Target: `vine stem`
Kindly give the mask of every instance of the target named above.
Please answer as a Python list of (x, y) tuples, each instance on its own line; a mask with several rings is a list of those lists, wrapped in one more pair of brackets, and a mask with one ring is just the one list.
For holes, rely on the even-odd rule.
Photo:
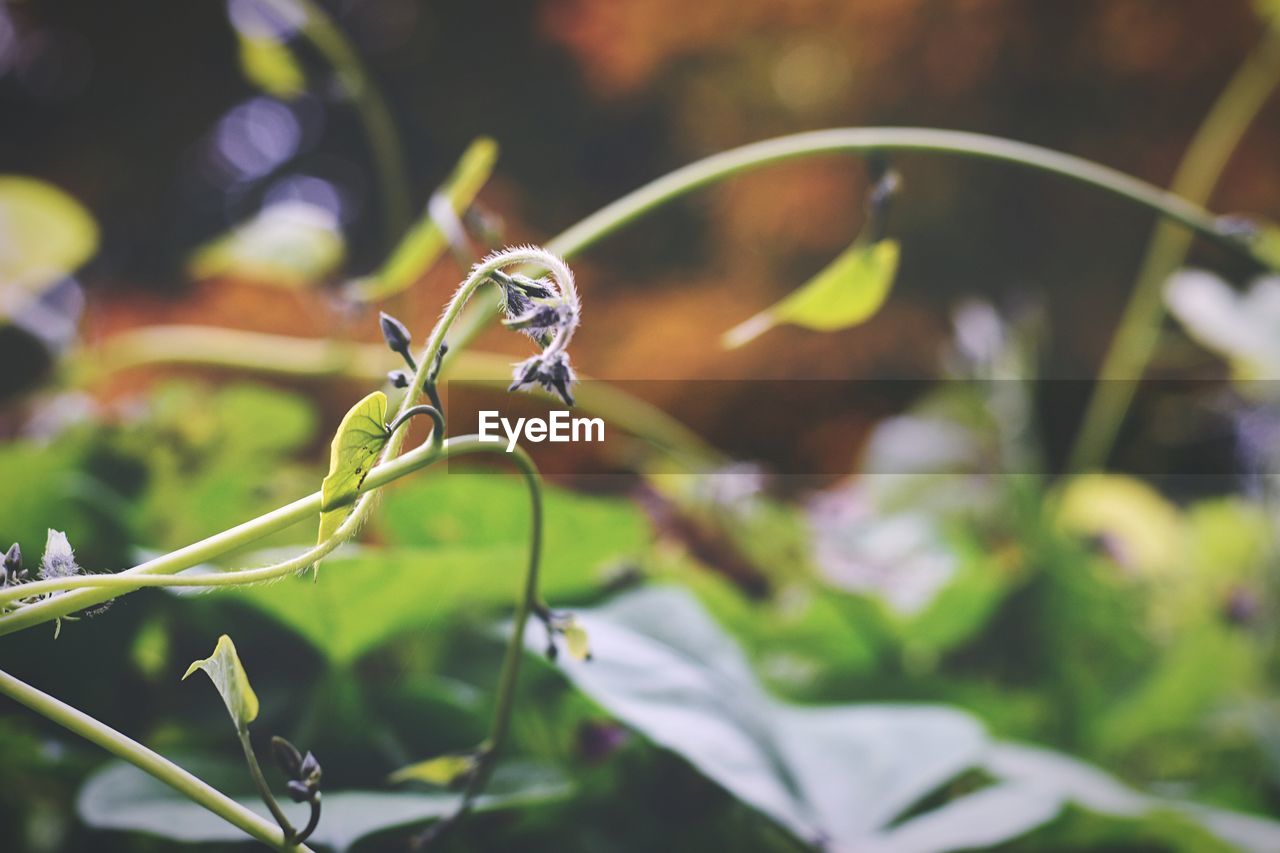
[(315, 0), (292, 0), (286, 5), (277, 0), (265, 0), (288, 19), (294, 12), (290, 5), (301, 8), (306, 17), (300, 32), (330, 64), (338, 74), (347, 93), (355, 105), (367, 136), (384, 202), (385, 227), (391, 240), (396, 240), (409, 224), (410, 208), (407, 192), (408, 183), (403, 152), (389, 107), (358, 55), (340, 28)]
[(273, 794), (257, 759), (247, 727), (237, 722), (237, 735), (243, 751), (248, 769), (261, 799), (279, 826), (287, 842), (292, 842), (299, 837)]
[(311, 851), (305, 844), (288, 844), (280, 827), (227, 796), (166, 758), (89, 715), (45, 693), (4, 671), (0, 671), (0, 692), (30, 709), (137, 767), (264, 844), (281, 851)]
[(489, 452), (508, 457), (520, 473), (528, 488), (531, 512), (531, 527), (529, 560), (524, 583), (512, 624), (512, 630), (504, 656), (489, 734), (478, 750), (477, 762), (466, 782), (459, 805), (452, 814), (431, 826), (415, 839), (414, 850), (423, 847), (446, 833), (470, 812), (476, 799), (486, 786), (496, 765), (496, 760), (507, 739), (514, 710), (520, 669), (524, 653), (524, 637), (529, 618), (540, 606), (539, 583), (543, 530), (543, 509), (541, 477), (533, 460), (523, 448), (518, 446), (509, 454), (491, 444), (481, 444), (477, 441), (459, 449), (459, 453)]
[[(1193, 202), (1111, 168), (1078, 157), (1033, 145), (977, 133), (923, 128), (871, 127), (825, 129), (770, 139), (711, 155), (648, 183), (590, 215), (546, 243), (546, 249), (568, 259), (671, 200), (730, 177), (775, 164), (816, 155), (904, 151), (963, 156), (992, 160), (1059, 175), (1110, 193), (1151, 210), (1205, 236), (1247, 253), (1247, 247), (1222, 232), (1214, 215)], [(491, 304), (472, 310), (459, 325), (455, 351), (475, 340), (495, 314), (495, 306)]]
[[(1104, 359), (1069, 461), (1069, 470), (1079, 472), (1104, 466), (1141, 380), (1157, 346), (1163, 316), (1163, 285), (1185, 260), (1192, 244), (1192, 234), (1174, 221), (1163, 220), (1157, 224), (1145, 252), (1133, 290)], [(1280, 27), (1272, 26), (1232, 77), (1197, 130), (1171, 183), (1171, 191), (1195, 203), (1207, 202), (1229, 160), (1247, 130), (1280, 81)]]

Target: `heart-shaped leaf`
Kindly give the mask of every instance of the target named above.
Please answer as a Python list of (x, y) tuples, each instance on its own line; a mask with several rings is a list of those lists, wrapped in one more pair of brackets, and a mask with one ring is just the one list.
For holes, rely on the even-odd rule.
[(875, 314), (886, 300), (898, 267), (900, 251), (897, 241), (885, 239), (873, 243), (855, 242), (813, 278), (779, 302), (726, 332), (721, 340), (726, 348), (740, 347), (778, 325), (791, 324), (820, 331), (836, 331), (860, 324)]
[(321, 521), (318, 541), (322, 542), (329, 538), (346, 517), (348, 510), (340, 505), (354, 497), (390, 436), (385, 422), (388, 405), (386, 394), (376, 390), (354, 405), (343, 418), (332, 441), (329, 472), (322, 483)]
[(183, 676), (183, 681), (198, 670), (204, 670), (218, 691), (238, 729), (243, 730), (258, 716), (259, 701), (251, 686), (246, 672), (239, 658), (232, 640), (225, 633), (219, 639), (211, 657), (193, 662)]

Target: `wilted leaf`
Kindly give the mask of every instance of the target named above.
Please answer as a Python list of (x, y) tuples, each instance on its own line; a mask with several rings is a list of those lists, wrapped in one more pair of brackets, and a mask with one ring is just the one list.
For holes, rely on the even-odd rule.
[[(131, 765), (115, 761), (92, 775), (80, 790), (76, 805), (80, 817), (90, 827), (138, 832), (185, 843), (252, 842), (242, 831)], [(420, 825), (454, 812), (460, 799), (456, 793), (340, 791), (324, 793), (322, 819), (310, 843), (342, 853), (373, 833)], [(544, 765), (514, 764), (498, 766), (486, 793), (475, 802), (478, 812), (533, 806), (567, 797), (573, 789), (562, 773)], [(235, 798), (244, 806), (271, 821), (260, 799), (247, 791), (243, 766), (204, 760), (183, 760), (182, 765), (222, 790), (245, 794)], [(308, 807), (286, 803), (282, 806), (295, 826), (305, 825)]]
[[(448, 249), (448, 238), (428, 209), (411, 228), (380, 269), (373, 274), (350, 282), (345, 291), (350, 298), (361, 301), (374, 301), (399, 293), (416, 283)], [(498, 156), (498, 145), (489, 137), (479, 137), (470, 144), (445, 182), (436, 190), (436, 194), (445, 197), (459, 217), (466, 211), (491, 175)]]
[(726, 348), (740, 347), (777, 325), (791, 324), (820, 331), (836, 331), (862, 323), (878, 311), (886, 299), (895, 277), (900, 255), (899, 244), (891, 239), (872, 243), (856, 242), (805, 284), (776, 304), (725, 333), (721, 341)]
[(418, 781), (442, 787), (447, 787), (464, 777), (476, 767), (477, 757), (471, 753), (453, 753), (439, 756), (409, 765), (394, 772), (389, 778), (390, 783), (396, 784), (412, 781)]
[(8, 317), (22, 308), (33, 294), (73, 272), (95, 253), (98, 241), (98, 227), (89, 213), (75, 200), (60, 190), (39, 180), (15, 175), (0, 175), (0, 319)]
[(340, 265), (345, 255), (345, 243), (335, 217), (327, 208), (300, 201), (289, 201), (268, 205), (251, 219), (197, 250), (189, 265), (190, 274), (197, 279), (233, 277), (255, 282), (289, 288), (306, 287), (322, 280)]
[(183, 681), (198, 670), (204, 670), (218, 691), (238, 729), (242, 730), (258, 716), (259, 703), (231, 639), (225, 633), (219, 639), (212, 655), (208, 658), (193, 662), (183, 676)]
[(386, 394), (376, 390), (354, 405), (343, 418), (331, 443), (331, 456), (329, 472), (322, 483), (321, 519), (318, 541), (322, 542), (329, 538), (346, 517), (348, 510), (341, 503), (355, 496), (390, 436), (385, 422), (388, 404)]

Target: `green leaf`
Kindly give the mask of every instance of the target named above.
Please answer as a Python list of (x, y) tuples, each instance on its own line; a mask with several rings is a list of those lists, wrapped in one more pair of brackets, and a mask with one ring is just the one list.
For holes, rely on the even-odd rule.
[(197, 670), (204, 670), (218, 691), (238, 729), (243, 730), (257, 717), (259, 709), (258, 699), (251, 686), (247, 675), (230, 638), (224, 634), (219, 639), (211, 657), (193, 662), (182, 677), (184, 681)]
[[(529, 510), (527, 489), (520, 479), (499, 474), (452, 472), (391, 486), (374, 520), (376, 537), (389, 544), (381, 548), (349, 546), (326, 558), (327, 578), (317, 583), (292, 577), (275, 584), (225, 590), (218, 595), (246, 602), (300, 634), (334, 666), (346, 666), (405, 631), (434, 629), (465, 612), (509, 607), (516, 596), (528, 562)], [(622, 561), (639, 557), (650, 542), (649, 526), (641, 511), (627, 501), (579, 495), (545, 485), (545, 555), (540, 578), (543, 595), (558, 604), (587, 594), (607, 581), (607, 571)], [(274, 555), (258, 554), (243, 558), (245, 565), (271, 560)]]
[(267, 205), (249, 220), (197, 250), (189, 262), (189, 273), (196, 279), (229, 277), (291, 289), (304, 288), (323, 280), (341, 264), (345, 255), (345, 243), (336, 219), (330, 210), (301, 201), (291, 201)]
[[(1252, 240), (1252, 250), (1255, 257), (1273, 270), (1280, 270), (1280, 226), (1272, 222), (1256, 222), (1258, 230)], [(1276, 23), (1280, 25), (1280, 2), (1272, 1), (1276, 9), (1275, 16)]]
[(895, 240), (882, 240), (874, 243), (855, 242), (813, 278), (776, 304), (725, 333), (721, 341), (726, 348), (738, 348), (778, 325), (791, 324), (819, 331), (837, 331), (860, 324), (875, 314), (885, 302), (894, 279), (899, 262), (900, 248)]
[(42, 181), (15, 175), (0, 175), (0, 320), (18, 311), (32, 294), (72, 273), (96, 252), (99, 236), (98, 228), (93, 218), (78, 202), (62, 191)]
[(343, 418), (331, 443), (331, 456), (329, 472), (323, 481), (320, 524), (318, 541), (323, 542), (329, 538), (347, 516), (349, 509), (341, 504), (355, 496), (390, 436), (385, 422), (388, 405), (386, 394), (376, 390), (354, 405)]
[(249, 34), (237, 31), (240, 68), (247, 79), (268, 94), (284, 99), (292, 99), (303, 93), (306, 86), (305, 74), (288, 46), (279, 40), (270, 36)]
[[(585, 694), (658, 745), (674, 751), (737, 798), (773, 818), (803, 840), (823, 839), (832, 847), (882, 853), (925, 853), (999, 845), (1057, 817), (1070, 803), (1103, 815), (1129, 818), (1163, 810), (1183, 814), (1223, 838), (1251, 850), (1279, 850), (1280, 824), (1265, 819), (1142, 794), (1126, 787), (1097, 768), (1050, 750), (989, 741), (974, 717), (949, 707), (922, 705), (798, 705), (778, 700), (762, 690), (735, 643), (714, 624), (687, 593), (673, 588), (650, 588), (619, 597), (603, 607), (577, 614), (592, 635), (596, 654), (590, 664), (561, 659), (559, 666)], [(938, 806), (914, 812), (927, 796), (945, 791), (946, 784), (971, 771), (982, 771), (996, 783), (972, 792), (960, 787)], [(541, 652), (542, 637), (528, 638), (530, 652)]]
[(389, 782), (396, 784), (412, 781), (424, 782), (435, 786), (446, 787), (451, 785), (468, 774), (477, 766), (477, 756), (473, 753), (450, 753), (406, 766), (394, 772), (389, 778)]
[[(92, 775), (81, 788), (76, 803), (78, 815), (89, 827), (137, 832), (185, 843), (252, 842), (243, 832), (135, 767), (114, 761)], [(459, 794), (445, 793), (342, 790), (324, 792), (322, 818), (310, 843), (342, 853), (372, 834), (398, 829), (407, 834), (408, 829), (451, 814), (459, 802)], [(571, 783), (558, 771), (545, 765), (513, 764), (499, 765), (485, 794), (477, 799), (476, 810), (489, 811), (534, 806), (566, 798), (572, 791)], [(243, 765), (205, 760), (183, 760), (184, 766), (221, 790), (233, 792), (242, 805), (271, 821), (260, 799), (248, 792)], [(306, 823), (308, 807), (284, 802), (282, 806), (296, 827)]]
[[(447, 237), (428, 209), (411, 228), (380, 269), (373, 274), (350, 282), (344, 292), (349, 298), (360, 301), (375, 301), (402, 292), (420, 280), (449, 247)], [(498, 145), (489, 137), (479, 137), (470, 144), (447, 179), (436, 191), (436, 195), (443, 195), (460, 217), (465, 212), (492, 174), (498, 155)]]
[[(963, 712), (939, 706), (881, 705), (799, 706), (770, 697), (759, 685), (738, 648), (684, 591), (657, 587), (618, 598), (605, 607), (576, 614), (592, 637), (595, 654), (591, 662), (562, 661), (561, 667), (577, 686), (609, 711), (659, 745), (676, 752), (739, 799), (770, 816), (803, 839), (827, 838), (836, 846), (853, 849), (924, 796), (981, 759), (987, 741), (979, 724)], [(541, 652), (542, 638), (530, 635), (528, 649)]]

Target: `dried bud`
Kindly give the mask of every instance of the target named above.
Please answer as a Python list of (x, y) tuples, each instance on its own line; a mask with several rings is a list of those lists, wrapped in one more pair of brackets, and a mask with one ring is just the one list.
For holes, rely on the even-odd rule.
[(494, 277), (501, 286), (503, 294), (502, 308), (508, 319), (514, 319), (528, 312), (533, 306), (533, 299), (546, 299), (556, 295), (546, 279), (534, 279), (518, 274), (507, 275), (499, 274)]
[(23, 569), (22, 555), (19, 543), (14, 542), (0, 561), (0, 586), (7, 586), (25, 581), (28, 573)]
[(513, 374), (514, 381), (509, 387), (509, 391), (521, 390), (538, 385), (550, 392), (556, 393), (566, 404), (571, 406), (575, 403), (570, 389), (575, 377), (566, 352), (543, 352), (516, 365)]
[(397, 319), (384, 312), (380, 312), (380, 326), (384, 339), (391, 350), (405, 358), (407, 361), (411, 361), (410, 350), (412, 339), (407, 327)]
[(396, 388), (406, 388), (410, 386), (411, 378), (407, 371), (401, 370), (394, 370), (387, 373), (387, 377), (392, 386)]

